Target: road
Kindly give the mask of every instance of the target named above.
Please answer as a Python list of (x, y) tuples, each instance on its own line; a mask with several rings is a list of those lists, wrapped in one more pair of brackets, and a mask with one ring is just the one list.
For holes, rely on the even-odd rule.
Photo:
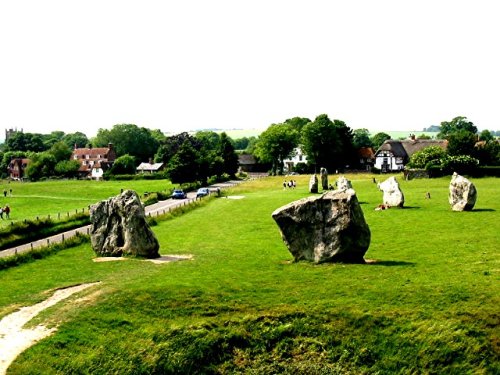
[[(85, 226), (68, 231), (42, 239), (8, 249), (0, 250), (0, 257), (5, 257), (30, 251), (34, 249), (49, 245), (55, 243), (59, 243), (70, 238), (75, 236), (78, 233), (86, 235), (90, 234), (90, 225)], [(145, 212), (147, 216), (156, 216), (161, 215), (176, 207), (189, 204), (196, 200), (196, 192), (189, 192), (187, 195), (187, 199), (176, 200), (170, 199), (153, 204), (145, 207)], [(214, 184), (209, 186), (211, 193), (216, 193), (218, 189), (223, 190), (241, 183), (241, 181), (229, 181), (227, 182)]]

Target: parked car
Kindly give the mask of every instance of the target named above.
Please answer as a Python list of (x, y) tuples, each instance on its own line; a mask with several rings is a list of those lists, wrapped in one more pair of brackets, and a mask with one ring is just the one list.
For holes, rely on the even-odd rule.
[(197, 198), (200, 197), (208, 196), (210, 193), (209, 189), (207, 188), (200, 188), (199, 190), (198, 188), (197, 194)]
[(175, 189), (172, 194), (171, 197), (173, 199), (183, 199), (187, 198), (186, 194), (180, 189)]

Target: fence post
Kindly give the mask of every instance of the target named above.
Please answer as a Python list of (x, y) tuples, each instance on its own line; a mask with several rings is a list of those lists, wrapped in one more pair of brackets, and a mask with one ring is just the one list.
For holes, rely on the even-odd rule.
[(60, 213), (58, 213), (58, 219), (60, 219)]
[(33, 243), (30, 243), (31, 249), (32, 251), (33, 249)]
[(48, 220), (50, 220), (50, 213), (48, 216)]
[(49, 245), (49, 239), (47, 237), (47, 245)]
[(87, 235), (89, 235), (90, 228), (88, 226), (87, 229)]
[(63, 232), (62, 237), (62, 242), (66, 241), (65, 240), (65, 236)]

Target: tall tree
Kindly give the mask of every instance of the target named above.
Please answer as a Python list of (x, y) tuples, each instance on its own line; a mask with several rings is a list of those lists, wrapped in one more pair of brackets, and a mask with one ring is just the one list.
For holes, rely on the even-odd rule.
[(272, 174), (282, 174), (283, 172), (284, 165), (283, 161), (290, 156), (298, 145), (298, 132), (294, 129), (292, 125), (281, 123), (283, 124), (273, 124), (260, 135), (257, 142), (255, 150), (255, 154), (262, 162), (270, 162), (272, 165)]
[(231, 176), (235, 175), (238, 169), (238, 156), (235, 151), (234, 147), (230, 139), (225, 132), (220, 134), (220, 138), (218, 148), (218, 154), (223, 160), (223, 168), (224, 172)]
[(471, 133), (476, 134), (478, 130), (476, 126), (464, 116), (459, 116), (449, 121), (445, 121), (441, 122), (441, 130), (439, 134), (438, 133), (438, 138), (443, 139), (448, 139), (448, 135), (461, 131), (466, 131)]
[(75, 145), (78, 148), (83, 148), (89, 145), (89, 140), (85, 134), (80, 132), (76, 132), (74, 133), (66, 134), (62, 137), (62, 141), (71, 149), (75, 149)]
[(169, 159), (167, 166), (167, 173), (171, 181), (175, 183), (193, 182), (198, 180), (199, 176), (199, 152), (194, 148), (189, 140), (185, 140), (180, 146), (175, 154)]
[(373, 146), (376, 151), (386, 140), (392, 139), (390, 138), (392, 137), (388, 134), (383, 132), (379, 132), (372, 137), (371, 140), (373, 142)]
[(371, 139), (370, 140), (370, 135), (369, 131), (365, 128), (361, 128), (363, 129), (357, 129), (353, 131), (353, 144), (356, 149), (358, 149), (362, 147), (373, 147), (373, 143)]
[(467, 155), (472, 156), (474, 153), (474, 147), (476, 143), (477, 138), (475, 134), (469, 131), (465, 130), (461, 130), (453, 132), (447, 135), (448, 144), (447, 149), (447, 154), (456, 156), (461, 155)]
[(293, 118), (285, 120), (285, 124), (289, 124), (290, 125), (295, 129), (297, 130), (300, 135), (301, 132), (303, 127), (309, 123), (311, 122), (311, 120), (307, 118), (297, 117), (293, 117)]
[(352, 131), (343, 121), (339, 120), (331, 121), (325, 113), (316, 117), (315, 121), (306, 125), (302, 130), (302, 143), (303, 149), (307, 155), (309, 164), (314, 164), (316, 168), (323, 167), (332, 170), (341, 170), (348, 165), (353, 162), (355, 156), (354, 151), (352, 135)]
[(132, 124), (119, 124), (113, 126), (112, 130), (99, 129), (97, 134), (93, 141), (93, 145), (96, 147), (105, 147), (110, 143), (112, 143), (118, 157), (127, 154), (135, 157), (137, 162), (145, 161), (154, 156), (157, 151), (159, 144), (157, 140), (152, 135), (149, 129)]
[(202, 148), (202, 144), (199, 139), (190, 135), (186, 131), (181, 133), (167, 137), (160, 145), (155, 156), (155, 162), (162, 162), (167, 164), (170, 160), (177, 152), (183, 144), (187, 141), (197, 152)]

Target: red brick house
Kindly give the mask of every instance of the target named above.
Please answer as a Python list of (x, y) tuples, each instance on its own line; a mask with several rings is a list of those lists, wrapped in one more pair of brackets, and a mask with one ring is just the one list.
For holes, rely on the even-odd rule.
[(26, 158), (13, 158), (9, 164), (8, 169), (8, 173), (10, 178), (14, 180), (18, 180), (23, 178), (24, 177), (26, 168), (29, 163), (30, 160)]
[(116, 158), (116, 154), (112, 144), (108, 144), (108, 147), (92, 148), (75, 148), (71, 156), (71, 160), (76, 160), (80, 163), (79, 174), (82, 177), (99, 180), (102, 178), (104, 172), (111, 167)]

